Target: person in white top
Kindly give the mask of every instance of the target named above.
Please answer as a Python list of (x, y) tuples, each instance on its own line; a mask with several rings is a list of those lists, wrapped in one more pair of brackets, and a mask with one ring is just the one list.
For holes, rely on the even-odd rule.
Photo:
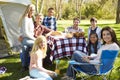
[[(103, 46), (101, 46), (97, 53), (97, 56), (91, 57), (80, 51), (77, 51), (76, 53), (76, 50), (72, 56), (71, 60), (74, 60), (81, 63), (99, 63), (100, 62), (100, 58), (101, 56), (102, 50), (120, 50), (120, 46), (117, 40), (116, 35), (114, 31), (111, 27), (108, 26), (104, 27), (101, 31), (101, 37), (103, 41)], [(97, 70), (95, 66), (96, 65), (91, 65), (83, 66), (83, 64), (81, 67), (80, 65), (81, 69), (83, 69), (87, 72), (96, 72)], [(67, 77), (65, 78), (68, 78), (73, 77), (73, 73), (70, 71), (73, 71), (71, 67), (71, 66), (70, 64), (67, 70)]]
[(30, 60), (29, 73), (31, 77), (36, 78), (38, 79), (36, 80), (52, 80), (52, 77), (56, 77), (57, 75), (54, 71), (48, 70), (44, 68), (42, 62), (43, 64), (43, 58), (45, 58), (46, 54), (47, 46), (47, 42), (46, 37), (45, 37), (41, 35), (42, 36), (38, 36), (33, 45), (32, 52), (31, 50), (30, 56)]
[(19, 22), (19, 26), (21, 27), (21, 33), (19, 38), (19, 42), (20, 40), (22, 44), (22, 48), (23, 60), (21, 60), (22, 62), (22, 71), (28, 70), (29, 63), (28, 60), (29, 52), (29, 48), (32, 47), (33, 44), (35, 39), (34, 34), (34, 26), (32, 17), (35, 11), (35, 6), (33, 4), (29, 4), (26, 9), (24, 13)]
[(73, 26), (69, 27), (68, 26), (65, 30), (65, 33), (71, 33), (80, 32), (84, 32), (84, 29), (80, 28), (79, 25), (80, 21), (79, 18), (74, 18), (73, 21)]
[(93, 16), (90, 20), (91, 25), (88, 29), (88, 41), (89, 39), (90, 33), (95, 33), (93, 32), (97, 33), (99, 40), (101, 40), (101, 29), (98, 25), (97, 27), (97, 19), (94, 17)]

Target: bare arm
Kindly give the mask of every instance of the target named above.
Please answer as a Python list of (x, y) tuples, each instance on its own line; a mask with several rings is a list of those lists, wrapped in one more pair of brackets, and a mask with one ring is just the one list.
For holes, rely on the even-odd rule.
[(42, 65), (42, 61), (43, 57), (42, 59), (42, 53), (37, 53), (35, 56), (36, 67), (37, 69), (46, 73), (50, 75), (56, 73), (50, 70), (45, 69)]

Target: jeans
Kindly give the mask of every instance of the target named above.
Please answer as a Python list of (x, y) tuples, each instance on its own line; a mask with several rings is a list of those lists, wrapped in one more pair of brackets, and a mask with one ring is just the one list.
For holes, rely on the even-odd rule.
[(24, 67), (28, 67), (30, 62), (30, 58), (29, 53), (33, 45), (34, 41), (35, 40), (31, 40), (28, 38), (24, 37), (22, 43), (22, 57), (23, 55), (22, 60), (22, 66)]
[(37, 80), (53, 80), (47, 73), (40, 71), (37, 69), (33, 69), (29, 71), (30, 76), (34, 78), (37, 78)]
[[(80, 51), (75, 51), (72, 56), (71, 60), (74, 60), (81, 63), (89, 63), (85, 61), (82, 59), (82, 56), (88, 56), (86, 54)], [(90, 72), (94, 73), (97, 73), (97, 70), (94, 65), (90, 64), (91, 65), (80, 65), (79, 64), (79, 68), (86, 73), (92, 73)], [(72, 74), (76, 72), (72, 69), (71, 65), (69, 65), (67, 71), (67, 76), (71, 77), (75, 77), (75, 74)], [(72, 65), (75, 66), (76, 66), (76, 65)], [(78, 66), (78, 65), (77, 65), (77, 66)]]

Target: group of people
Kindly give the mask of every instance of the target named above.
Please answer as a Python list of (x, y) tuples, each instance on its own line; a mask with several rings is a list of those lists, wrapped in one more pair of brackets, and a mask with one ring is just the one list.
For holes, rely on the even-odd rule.
[[(29, 73), (31, 77), (38, 78), (44, 80), (52, 80), (51, 76), (52, 77), (55, 76), (56, 73), (54, 71), (48, 70), (43, 67), (43, 60), (46, 56), (47, 49), (47, 41), (45, 35), (57, 30), (56, 23), (56, 18), (52, 15), (54, 15), (54, 10), (53, 8), (49, 8), (48, 11), (48, 16), (47, 16), (43, 18), (43, 15), (40, 13), (35, 14), (35, 22), (33, 22), (33, 18), (32, 17), (34, 13), (35, 9), (35, 6), (31, 4), (26, 8), (26, 10), (20, 21), (21, 29), (21, 33), (19, 39), (22, 45), (22, 49), (23, 59), (22, 65), (24, 70), (28, 69), (29, 66)], [(100, 58), (102, 50), (118, 50), (120, 49), (119, 44), (117, 40), (116, 35), (114, 31), (111, 27), (107, 26), (101, 29), (101, 28), (97, 26), (97, 19), (93, 17), (90, 20), (91, 25), (88, 30), (88, 38), (87, 43), (88, 41), (87, 48), (88, 53), (86, 56), (86, 54), (82, 52), (77, 50), (75, 51), (74, 52), (71, 59), (80, 62), (87, 63), (100, 62)], [(80, 21), (79, 18), (74, 18), (73, 21), (73, 25), (69, 27), (68, 26), (65, 30), (66, 33), (71, 32), (69, 33), (80, 32), (84, 32), (84, 29), (80, 28), (79, 25)], [(73, 75), (71, 65), (69, 65), (67, 71), (66, 75), (64, 78), (65, 80), (70, 79), (74, 76)], [(86, 71), (92, 71), (96, 72), (97, 71), (95, 66), (94, 65), (91, 65), (87, 66), (81, 66), (81, 69), (86, 69)], [(30, 64), (26, 60), (29, 54), (30, 48), (32, 48), (32, 49), (30, 53)], [(95, 54), (97, 55), (93, 57), (90, 55)], [(83, 53), (84, 57), (81, 56)]]
[[(102, 51), (105, 50), (120, 50), (120, 45), (117, 39), (115, 32), (111, 27), (107, 26), (106, 26), (101, 29), (102, 28), (97, 27), (96, 22), (97, 24), (97, 20), (96, 18), (92, 18), (90, 19), (91, 25), (88, 30), (88, 39), (87, 50), (88, 54), (86, 56), (86, 54), (82, 52), (77, 50), (75, 51), (74, 52), (71, 58), (71, 60), (74, 60), (81, 63), (100, 63), (100, 59)], [(88, 65), (82, 65), (80, 66), (79, 64), (80, 69), (81, 69), (87, 73), (87, 72), (89, 73), (90, 72), (97, 73), (97, 67), (95, 65), (91, 65), (92, 64)], [(61, 79), (64, 80), (73, 80), (75, 73), (73, 75), (73, 71), (74, 71), (71, 65), (69, 65), (67, 69), (66, 75)]]
[[(22, 64), (22, 70), (20, 71), (25, 71), (29, 69), (29, 73), (31, 77), (36, 78), (40, 79), (39, 80), (43, 79), (41, 80), (52, 80), (52, 78), (50, 78), (56, 76), (56, 73), (54, 71), (48, 70), (43, 67), (43, 58), (47, 57), (46, 56), (47, 46), (47, 41), (45, 35), (51, 32), (56, 30), (56, 18), (52, 15), (54, 15), (54, 10), (53, 8), (49, 8), (48, 10), (48, 14), (45, 18), (41, 13), (36, 13), (35, 16), (35, 21), (33, 21), (33, 17), (35, 12), (35, 6), (33, 4), (29, 4), (26, 9), (23, 15), (20, 20), (19, 25), (21, 28), (20, 35), (18, 39), (21, 42), (22, 46), (22, 53), (21, 51), (22, 56), (21, 60)], [(28, 58), (30, 54), (30, 62), (29, 62)], [(32, 48), (32, 50), (29, 49)]]

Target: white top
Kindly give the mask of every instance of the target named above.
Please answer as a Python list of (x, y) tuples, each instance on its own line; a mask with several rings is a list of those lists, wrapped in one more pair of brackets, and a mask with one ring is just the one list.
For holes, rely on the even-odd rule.
[(24, 37), (26, 37), (30, 39), (35, 40), (34, 35), (34, 26), (32, 18), (25, 17), (22, 24), (21, 31), (21, 35)]
[(111, 43), (113, 44), (108, 44), (102, 45), (100, 49), (98, 50), (96, 58), (94, 60), (90, 60), (90, 63), (99, 63), (100, 61), (102, 50), (120, 50), (119, 46), (115, 43)]
[[(101, 39), (101, 28), (99, 27), (97, 27), (96, 32), (98, 36), (99, 39)], [(91, 30), (91, 25), (88, 29), (88, 39), (89, 41), (89, 37)]]

